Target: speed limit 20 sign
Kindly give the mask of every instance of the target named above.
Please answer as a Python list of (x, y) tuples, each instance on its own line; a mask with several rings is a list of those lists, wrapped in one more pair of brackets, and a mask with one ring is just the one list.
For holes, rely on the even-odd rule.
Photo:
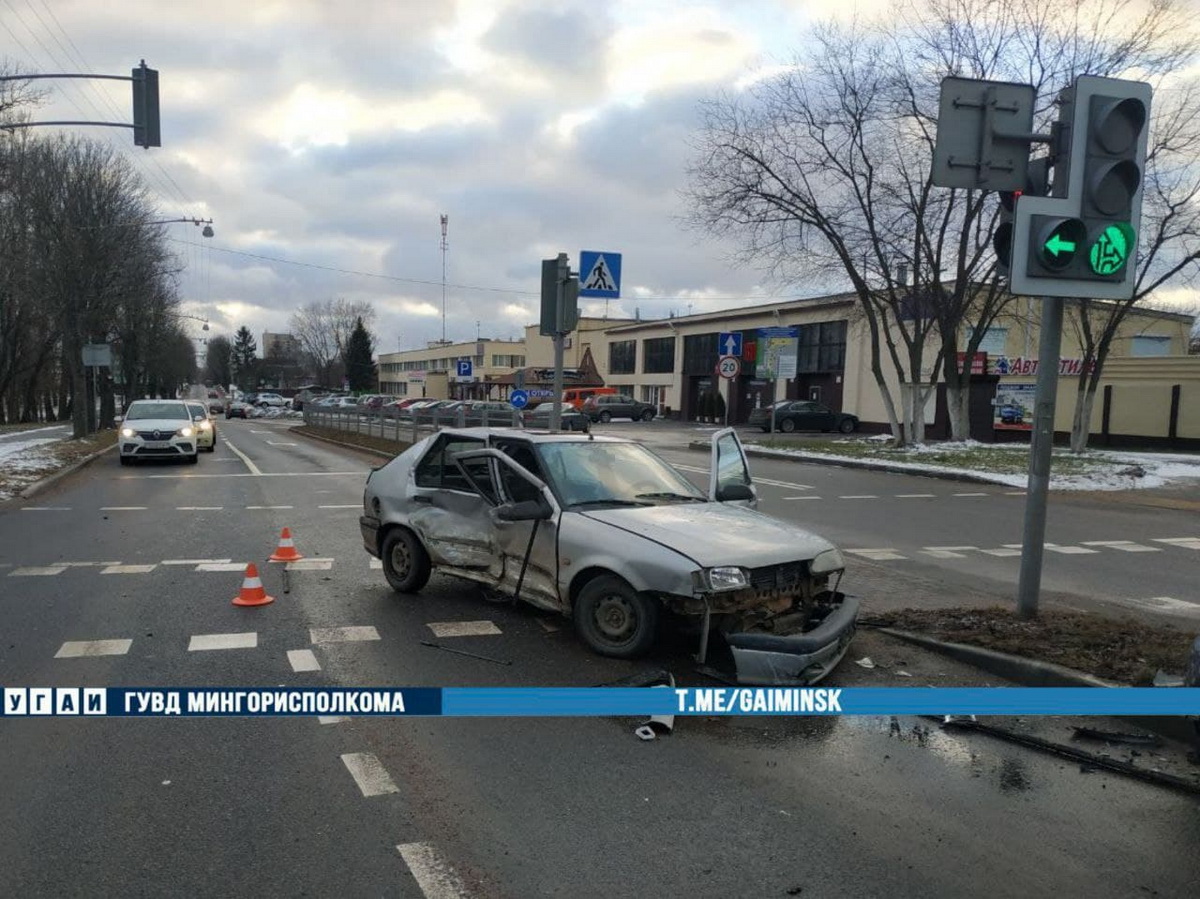
[(739, 358), (735, 356), (725, 356), (721, 357), (716, 368), (716, 373), (721, 377), (727, 379), (734, 379), (740, 374), (741, 368), (741, 363)]

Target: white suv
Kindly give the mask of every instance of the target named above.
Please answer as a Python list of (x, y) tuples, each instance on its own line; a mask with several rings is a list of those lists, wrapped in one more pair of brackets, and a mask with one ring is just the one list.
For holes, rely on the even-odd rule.
[(254, 403), (260, 407), (285, 407), (286, 401), (281, 395), (274, 393), (259, 393)]
[(195, 426), (186, 403), (181, 400), (137, 400), (130, 404), (122, 421), (119, 437), (119, 450), (120, 464), (127, 465), (138, 459), (153, 458), (183, 458), (194, 465), (198, 460), (198, 444)]

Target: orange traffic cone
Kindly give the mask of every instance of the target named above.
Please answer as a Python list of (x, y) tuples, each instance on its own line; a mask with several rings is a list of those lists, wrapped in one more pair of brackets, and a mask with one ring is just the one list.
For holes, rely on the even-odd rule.
[(300, 560), (304, 557), (295, 549), (290, 530), (286, 526), (282, 531), (280, 542), (276, 551), (268, 558), (273, 562), (288, 562)]
[(244, 580), (238, 596), (233, 599), (232, 604), (240, 606), (258, 606), (268, 604), (274, 601), (273, 597), (267, 595), (257, 571), (256, 565), (249, 563), (246, 569)]

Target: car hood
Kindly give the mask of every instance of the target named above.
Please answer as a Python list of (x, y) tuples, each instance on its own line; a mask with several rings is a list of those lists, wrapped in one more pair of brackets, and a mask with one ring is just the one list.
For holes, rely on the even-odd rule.
[(172, 433), (176, 430), (186, 426), (194, 425), (190, 420), (172, 419), (136, 419), (134, 420), (125, 420), (121, 425), (140, 432), (157, 430)]
[(644, 537), (680, 553), (703, 567), (734, 565), (752, 568), (810, 559), (834, 546), (825, 538), (790, 523), (747, 508), (726, 503), (707, 502), (703, 503), (678, 503), (647, 507), (589, 511), (579, 514)]

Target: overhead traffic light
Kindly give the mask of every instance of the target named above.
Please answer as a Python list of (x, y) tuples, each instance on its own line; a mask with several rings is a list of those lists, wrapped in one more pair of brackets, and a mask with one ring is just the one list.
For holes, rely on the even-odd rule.
[(1068, 181), (1065, 193), (1055, 190), (1056, 198), (1020, 205), (1013, 219), (1013, 268), (1011, 282), (1012, 292), (1105, 299), (1127, 299), (1132, 297), (1136, 272), (1136, 253), (1141, 214), (1141, 194), (1147, 148), (1151, 87), (1144, 83), (1080, 75), (1068, 97), (1069, 145), (1058, 149)]
[(139, 66), (132, 70), (132, 90), (134, 137), (135, 146), (148, 147), (161, 147), (158, 71), (147, 67), (143, 59)]

